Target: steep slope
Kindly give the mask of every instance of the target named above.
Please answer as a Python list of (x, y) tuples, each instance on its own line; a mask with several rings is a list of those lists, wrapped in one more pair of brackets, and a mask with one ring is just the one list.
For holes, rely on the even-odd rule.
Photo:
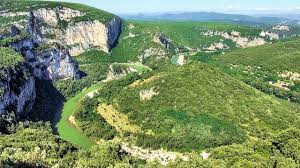
[(121, 31), (121, 19), (111, 14), (101, 10), (91, 7), (79, 4), (58, 2), (42, 1), (5, 1), (1, 7), (1, 12), (0, 16), (6, 19), (11, 18), (17, 18), (14, 22), (21, 26), (29, 20), (34, 27), (31, 31), (35, 37), (34, 41), (38, 43), (59, 43), (69, 48), (69, 51), (72, 56), (77, 55), (91, 48), (96, 48), (104, 51), (109, 52), (113, 46), (117, 43), (119, 35)]
[[(26, 115), (26, 113), (30, 111), (34, 103), (36, 95), (35, 86), (35, 81), (33, 76), (28, 65), (24, 61), (23, 57), (19, 54), (11, 49), (7, 48), (0, 48), (0, 108), (0, 118), (6, 115), (9, 115), (19, 117), (22, 115)], [(0, 132), (6, 132), (2, 127)]]
[(203, 149), (243, 142), (247, 139), (265, 138), (280, 130), (292, 127), (299, 127), (299, 109), (280, 102), (269, 96), (265, 95), (209, 66), (204, 64), (192, 64), (180, 68), (167, 66), (165, 70), (151, 77), (147, 77), (136, 82), (132, 83), (132, 78), (126, 79), (108, 84), (100, 93), (100, 105), (98, 108), (99, 115), (104, 112), (115, 114), (118, 112), (127, 115), (130, 125), (136, 125), (140, 127), (142, 131), (121, 131), (125, 135), (132, 135), (127, 137), (132, 142), (144, 147), (161, 148), (166, 148), (172, 150), (186, 151)]
[[(77, 63), (73, 60), (72, 56), (91, 49), (96, 49), (108, 52), (114, 47), (118, 40), (119, 35), (121, 31), (121, 19), (118, 17), (107, 12), (94, 8), (79, 4), (58, 2), (42, 1), (9, 1), (5, 0), (1, 2), (0, 11), (0, 47), (11, 48), (20, 53), (23, 57), (24, 64), (18, 69), (12, 69), (5, 81), (11, 85), (16, 85), (25, 91), (20, 92), (10, 93), (10, 89), (14, 90), (8, 86), (5, 86), (8, 91), (4, 98), (4, 105), (0, 108), (2, 115), (9, 105), (10, 110), (16, 114), (20, 114), (24, 111), (29, 111), (34, 103), (35, 103), (35, 108), (31, 119), (41, 115), (43, 119), (51, 120), (57, 112), (63, 98), (52, 85), (51, 81), (58, 81), (62, 79), (78, 80), (84, 73), (80, 73)], [(13, 80), (10, 80), (10, 75), (15, 76), (11, 79), (26, 79), (30, 83), (26, 84)], [(29, 97), (33, 89), (35, 97), (35, 88), (37, 91), (37, 98), (36, 104), (33, 98)], [(50, 101), (52, 97), (56, 101)], [(53, 89), (50, 91), (42, 89)], [(37, 87), (33, 86), (36, 82)], [(30, 80), (28, 75), (30, 72)], [(21, 116), (17, 115), (17, 119)], [(30, 99), (30, 104), (27, 100)]]
[(300, 41), (298, 38), (290, 40), (283, 42), (278, 42), (273, 44), (241, 50), (237, 50), (218, 57), (216, 61), (220, 62), (226, 71), (258, 89), (263, 91), (267, 93), (274, 94), (279, 97), (300, 103), (300, 57), (299, 53), (300, 51), (299, 47)]

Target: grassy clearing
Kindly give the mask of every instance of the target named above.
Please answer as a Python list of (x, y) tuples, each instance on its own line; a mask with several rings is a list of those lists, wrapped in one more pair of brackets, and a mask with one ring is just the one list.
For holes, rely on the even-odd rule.
[(127, 116), (122, 113), (118, 112), (113, 106), (105, 104), (102, 104), (98, 106), (97, 110), (105, 120), (119, 132), (125, 132), (136, 133), (141, 132), (141, 128), (137, 125), (133, 124), (130, 123)]

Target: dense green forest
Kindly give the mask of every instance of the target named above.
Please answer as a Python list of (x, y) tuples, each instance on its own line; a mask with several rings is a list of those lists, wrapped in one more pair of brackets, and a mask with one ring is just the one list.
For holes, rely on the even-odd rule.
[[(280, 98), (284, 99), (289, 100), (296, 103), (300, 103), (300, 81), (299, 74), (300, 70), (299, 67), (300, 61), (299, 50), (299, 39), (290, 39), (283, 42), (278, 42), (258, 47), (255, 47), (247, 49), (240, 49), (227, 53), (224, 55), (218, 54), (214, 54), (204, 61), (213, 65), (221, 68), (225, 72), (259, 90), (268, 94), (274, 95)], [(200, 54), (197, 56), (200, 60), (206, 57)]]
[[(36, 98), (32, 111), (24, 116), (18, 116), (13, 106), (23, 101), (22, 95), (6, 109), (5, 113), (0, 111), (0, 167), (83, 167), (146, 167), (150, 168), (163, 167), (177, 168), (210, 167), (270, 167), (274, 168), (289, 167), (300, 167), (300, 51), (299, 47), (300, 41), (298, 37), (274, 40), (260, 35), (262, 31), (269, 31), (274, 25), (250, 26), (217, 22), (186, 22), (122, 20), (122, 32), (116, 45), (108, 53), (92, 48), (72, 58), (80, 70), (80, 79), (50, 80), (35, 79)], [(30, 67), (21, 55), (28, 51), (42, 52), (55, 45), (62, 45), (55, 42), (37, 44), (33, 42), (33, 49), (27, 46), (20, 49), (20, 53), (16, 52), (12, 47), (31, 35), (26, 20), (29, 15), (11, 16), (0, 15), (0, 103), (7, 101), (2, 98), (9, 85), (19, 94), (22, 88), (17, 88), (29, 75), (34, 76), (34, 66)], [(78, 10), (86, 15), (72, 17), (68, 21), (59, 19), (57, 26), (52, 27), (58, 31), (78, 22), (97, 20), (109, 27), (109, 21), (116, 15), (85, 5), (67, 2), (4, 0), (0, 6), (0, 11), (9, 12), (27, 12), (42, 8), (68, 8)], [(148, 156), (140, 157), (123, 148), (129, 144), (130, 149), (137, 147), (147, 150), (143, 155), (154, 154), (158, 151), (164, 151), (154, 161)], [(235, 41), (246, 40), (256, 40), (260, 37), (266, 44), (258, 47), (242, 48)], [(17, 72), (16, 67), (21, 64), (25, 66), (26, 76), (9, 76), (18, 82), (12, 83), (7, 82), (7, 69), (13, 74)], [(161, 161), (165, 152), (173, 152), (185, 156), (188, 160), (178, 157), (164, 165)], [(290, 31), (279, 35), (289, 37), (300, 31), (293, 26)], [(12, 36), (13, 23), (24, 29)], [(213, 50), (206, 49), (218, 43), (225, 46)], [(50, 41), (57, 37), (53, 34), (46, 34)], [(183, 56), (184, 64), (178, 64), (179, 56)], [(209, 154), (207, 159), (203, 154)], [(42, 27), (47, 25), (41, 22)], [(48, 67), (40, 67), (44, 70)], [(226, 34), (231, 37), (225, 38)]]
[[(0, 166), (3, 167), (87, 167), (147, 167), (164, 167), (157, 162), (145, 162), (131, 157), (119, 151), (120, 142), (104, 142), (95, 146), (88, 150), (83, 149), (79, 149), (67, 142), (62, 141), (52, 133), (49, 123), (31, 123), (19, 123), (15, 134), (0, 136)], [(210, 150), (212, 157), (204, 161), (197, 153), (191, 155), (189, 161), (176, 160), (165, 167), (198, 167), (200, 165), (203, 167), (278, 167), (298, 167), (300, 158), (299, 148), (300, 146), (300, 130), (294, 129), (289, 129), (280, 132), (265, 140), (258, 139), (254, 142), (246, 142), (242, 144), (237, 144), (215, 148)]]
[[(128, 117), (130, 122), (140, 126), (143, 132), (135, 133), (127, 132), (123, 133), (126, 139), (141, 146), (155, 148), (163, 148), (171, 150), (186, 151), (206, 149), (218, 146), (244, 142), (248, 139), (266, 138), (279, 131), (291, 127), (299, 127), (299, 106), (295, 106), (290, 103), (286, 103), (279, 101), (272, 97), (263, 94), (211, 67), (202, 63), (194, 63), (180, 68), (173, 66), (166, 66), (158, 72), (153, 72), (147, 73), (141, 76), (134, 74), (122, 79), (108, 83), (100, 90), (99, 97), (83, 103), (88, 105), (96, 99), (99, 103), (94, 103), (89, 115), (93, 116), (97, 115), (97, 109), (99, 105), (104, 103), (113, 105), (120, 113), (124, 113)], [(144, 90), (149, 90), (154, 87), (158, 94), (147, 101), (141, 100), (140, 93)], [(138, 138), (134, 141), (130, 135)], [(107, 136), (111, 135), (109, 130)]]

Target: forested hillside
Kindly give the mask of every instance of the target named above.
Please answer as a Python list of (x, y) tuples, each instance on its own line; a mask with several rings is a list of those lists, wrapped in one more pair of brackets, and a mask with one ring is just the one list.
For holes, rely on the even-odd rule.
[(63, 2), (39, 1), (4, 0), (0, 6), (0, 167), (88, 167), (146, 167), (150, 168), (163, 167), (177, 168), (220, 167), (300, 167), (300, 53), (299, 26), (286, 22), (280, 23), (269, 20), (268, 24), (251, 25), (224, 22), (158, 21), (126, 20), (108, 12), (81, 4)]

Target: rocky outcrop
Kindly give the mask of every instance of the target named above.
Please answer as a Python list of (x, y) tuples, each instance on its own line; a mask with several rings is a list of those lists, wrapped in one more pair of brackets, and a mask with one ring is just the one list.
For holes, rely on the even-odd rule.
[(72, 18), (82, 16), (86, 14), (80, 11), (68, 8), (62, 7), (57, 7), (53, 9), (48, 9), (42, 8), (31, 12), (39, 21), (42, 21), (47, 24), (54, 27), (62, 20), (66, 21), (70, 21)]
[[(105, 23), (98, 20), (92, 20), (74, 21), (77, 19), (86, 15), (86, 13), (76, 10), (64, 7), (57, 7), (52, 9), (44, 8), (39, 9), (28, 12), (4, 13), (0, 14), (0, 16), (8, 17), (15, 16), (28, 16), (29, 28), (28, 30), (31, 34), (35, 43), (48, 43), (53, 41), (62, 45), (69, 48), (69, 52), (71, 56), (76, 56), (84, 52), (89, 49), (94, 49), (94, 48), (108, 52), (117, 44), (121, 31), (121, 19), (118, 17), (113, 17), (109, 22)], [(46, 36), (50, 36), (56, 37), (54, 39), (50, 39)]]
[(163, 58), (167, 55), (167, 52), (165, 50), (158, 48), (147, 48), (149, 49), (145, 49), (138, 57), (140, 63), (141, 61), (141, 63), (146, 59), (152, 56), (157, 56), (158, 59)]
[(88, 21), (76, 23), (75, 25), (69, 26), (66, 30), (61, 32), (61, 41), (68, 46), (70, 46), (70, 54), (73, 56), (78, 55), (91, 48), (95, 48), (108, 52), (112, 49), (117, 42), (119, 36), (121, 32), (121, 20), (118, 18), (113, 18), (108, 24), (104, 24), (99, 21)]
[(204, 49), (208, 51), (215, 51), (220, 50), (229, 49), (229, 47), (221, 42), (217, 42), (219, 43), (214, 43), (209, 46), (210, 47), (204, 48)]
[(290, 27), (286, 25), (278, 25), (272, 28), (274, 30), (286, 31), (290, 31)]
[(138, 72), (136, 70), (127, 66), (123, 66), (122, 64), (111, 64), (109, 67), (109, 69), (106, 80), (104, 81), (110, 81), (117, 78), (125, 76), (130, 73), (134, 72)]
[(268, 31), (262, 31), (260, 34), (260, 36), (266, 38), (266, 37), (270, 39), (270, 40), (274, 40), (279, 39), (279, 35), (276, 33), (275, 33)]
[(22, 54), (25, 59), (28, 63), (32, 67), (34, 76), (39, 79), (50, 80), (66, 79), (68, 78), (77, 79), (80, 77), (78, 71), (79, 71), (76, 63), (72, 59), (68, 51), (60, 45), (56, 44), (49, 46), (46, 45), (44, 49), (40, 50), (43, 46), (39, 46), (38, 42), (39, 36), (36, 32), (32, 30), (31, 35), (27, 38), (11, 43), (10, 45)]
[[(32, 12), (31, 17), (35, 18), (38, 23), (46, 23), (48, 26), (41, 26), (39, 29), (41, 34), (52, 34), (56, 37), (55, 41), (65, 46), (69, 46), (69, 52), (71, 56), (75, 56), (80, 54), (86, 51), (86, 50), (94, 48), (108, 52), (115, 46), (117, 42), (121, 32), (121, 19), (117, 17), (112, 18), (112, 20), (107, 23), (103, 23), (97, 20), (76, 22), (76, 23), (71, 22), (73, 18), (83, 16), (86, 14), (79, 11), (67, 8), (57, 8), (53, 9), (39, 9)], [(66, 24), (62, 27), (58, 28), (59, 24)], [(48, 42), (45, 39), (44, 42)]]
[(121, 146), (121, 152), (125, 152), (133, 156), (143, 160), (152, 161), (159, 161), (162, 165), (166, 165), (175, 160), (178, 159), (185, 161), (188, 161), (189, 159), (189, 155), (185, 155), (181, 153), (175, 152), (166, 151), (162, 150), (158, 150), (144, 149), (140, 147), (134, 146), (130, 146), (127, 144), (123, 143)]
[(152, 99), (152, 97), (159, 95), (159, 92), (158, 91), (154, 91), (156, 90), (155, 87), (153, 87), (147, 90), (141, 90), (139, 94), (141, 102), (142, 101), (148, 101)]
[(34, 54), (37, 56), (37, 61), (30, 63), (32, 66), (36, 67), (34, 73), (38, 78), (48, 80), (66, 79), (70, 78), (75, 79), (79, 79), (80, 77), (78, 67), (76, 63), (71, 59), (71, 57), (66, 49), (62, 48), (59, 46), (55, 46), (50, 48), (43, 51), (38, 51)]
[(245, 37), (241, 36), (241, 33), (236, 31), (229, 32), (213, 31), (208, 31), (201, 33), (205, 36), (220, 36), (227, 40), (230, 40), (235, 43), (237, 47), (241, 48), (245, 48), (257, 46), (263, 45), (267, 43), (264, 38), (260, 38), (263, 37), (264, 36), (260, 35), (261, 37), (252, 37), (254, 38)]
[(29, 67), (24, 63), (22, 64), (17, 66), (4, 69), (0, 70), (1, 74), (0, 81), (0, 87), (1, 91), (0, 96), (0, 114), (4, 115), (9, 112), (15, 112), (17, 117), (24, 115), (31, 110), (35, 100), (36, 95), (35, 86), (35, 82), (34, 78), (30, 72)]
[(178, 57), (177, 64), (181, 66), (185, 65), (187, 62), (185, 59), (185, 56), (182, 54), (181, 53)]
[(88, 21), (83, 18), (87, 14), (78, 10), (68, 8), (60, 6), (61, 7), (49, 8), (42, 8), (29, 11), (31, 9), (24, 9), (26, 12), (16, 12), (0, 11), (0, 16), (7, 17), (21, 16), (22, 20), (25, 24), (21, 26), (15, 24), (15, 22), (10, 22), (11, 30), (6, 31), (0, 35), (0, 39), (8, 38), (14, 40), (8, 40), (8, 42), (0, 45), (6, 47), (11, 47), (22, 54), (26, 62), (19, 66), (1, 71), (0, 78), (0, 114), (13, 111), (19, 116), (31, 110), (36, 96), (35, 89), (35, 78), (46, 80), (55, 80), (72, 78), (75, 79), (79, 78), (78, 68), (77, 64), (73, 61), (71, 56), (78, 55), (90, 49), (96, 48), (104, 51), (109, 52), (112, 48), (118, 42), (118, 38), (121, 32), (121, 19), (117, 17), (112, 17), (112, 19), (104, 23), (98, 20), (92, 20)]
[(153, 41), (163, 46), (164, 48), (169, 50), (172, 44), (171, 41), (172, 43), (171, 39), (167, 38), (166, 36), (162, 34), (157, 32), (154, 36), (154, 37)]

